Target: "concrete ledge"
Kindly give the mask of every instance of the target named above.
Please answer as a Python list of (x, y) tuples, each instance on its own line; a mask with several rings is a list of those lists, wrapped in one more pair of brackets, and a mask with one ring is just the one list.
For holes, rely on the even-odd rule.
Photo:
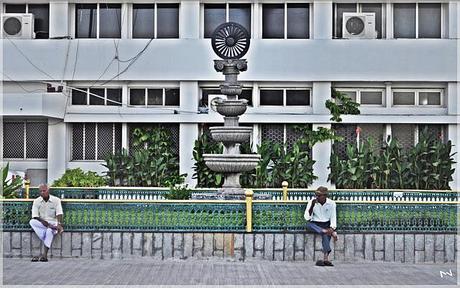
[[(50, 258), (123, 259), (137, 258), (168, 259), (225, 259), (237, 261), (244, 261), (253, 259), (279, 261), (312, 261), (322, 258), (321, 245), (321, 238), (310, 233), (182, 233), (100, 232), (68, 232), (55, 238), (50, 251)], [(332, 243), (333, 250), (331, 259), (348, 262), (370, 262), (431, 263), (452, 263), (456, 261), (457, 244), (459, 236), (452, 234), (426, 233), (422, 234), (410, 233), (401, 234), (391, 233), (368, 234), (349, 233), (339, 235), (339, 239), (336, 243)], [(41, 252), (43, 248), (34, 232), (3, 232), (3, 256), (9, 258), (28, 258)]]

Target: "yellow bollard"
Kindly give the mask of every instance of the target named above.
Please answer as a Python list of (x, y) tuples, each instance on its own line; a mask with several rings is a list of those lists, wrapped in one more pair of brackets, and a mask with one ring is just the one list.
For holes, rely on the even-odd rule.
[(283, 181), (282, 183), (283, 195), (283, 201), (287, 201), (288, 199), (288, 183), (287, 181)]
[(252, 232), (252, 210), (253, 194), (254, 194), (253, 190), (249, 189), (247, 189), (246, 191), (245, 189), (246, 203), (246, 232)]
[(25, 179), (24, 184), (25, 182), (25, 198), (28, 199), (29, 199), (30, 182), (30, 180), (29, 179)]

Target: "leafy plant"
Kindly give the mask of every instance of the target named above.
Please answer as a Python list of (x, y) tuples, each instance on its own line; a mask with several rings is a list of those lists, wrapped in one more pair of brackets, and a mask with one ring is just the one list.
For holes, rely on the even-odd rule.
[(359, 108), (360, 104), (356, 103), (349, 97), (345, 93), (332, 89), (332, 93), (331, 98), (334, 100), (327, 100), (325, 104), (327, 109), (329, 109), (332, 115), (331, 120), (337, 122), (341, 122), (342, 120), (340, 116), (344, 114), (348, 114), (355, 115), (360, 114)]
[(124, 148), (122, 151), (106, 157), (104, 166), (107, 168), (107, 176), (111, 185), (120, 186), (162, 187), (171, 185), (171, 183), (176, 184), (180, 184), (185, 175), (179, 175), (179, 168), (177, 155), (175, 155), (171, 146), (170, 132), (162, 128), (136, 128), (133, 132), (133, 143), (130, 155)]
[(315, 162), (311, 157), (310, 151), (316, 143), (332, 139), (340, 140), (341, 138), (335, 135), (331, 130), (321, 127), (317, 130), (311, 130), (309, 126), (303, 125), (295, 125), (291, 128), (296, 130), (301, 136), (290, 148), (285, 144), (274, 143), (270, 141), (263, 141), (257, 148), (257, 152), (262, 156), (255, 170), (244, 173), (240, 180), (243, 187), (258, 187), (262, 188), (273, 187), (280, 187), (283, 181), (288, 181), (291, 187), (302, 188), (306, 188), (317, 178), (313, 173), (313, 165)]
[(193, 167), (194, 173), (192, 177), (193, 179), (197, 179), (197, 187), (206, 187), (213, 188), (222, 186), (224, 178), (223, 179), (223, 174), (214, 172), (207, 167), (204, 160), (203, 154), (223, 154), (223, 145), (211, 140), (211, 136), (210, 133), (204, 133), (194, 142), (193, 156), (195, 163)]
[(165, 193), (165, 198), (171, 200), (185, 200), (190, 199), (192, 194), (192, 190), (188, 188), (188, 184), (177, 184), (173, 186), (170, 186), (170, 190), (166, 195)]
[(65, 173), (59, 179), (55, 180), (52, 186), (57, 187), (94, 187), (105, 186), (106, 184), (104, 177), (100, 176), (94, 171), (89, 171), (85, 172), (79, 168), (73, 169), (67, 169)]
[(16, 176), (11, 179), (7, 179), (9, 168), (9, 163), (7, 163), (5, 167), (2, 167), (3, 192), (2, 194), (3, 198), (16, 198), (17, 196), (17, 191), (21, 188), (23, 184), (23, 180), (20, 176)]
[(404, 152), (397, 139), (392, 139), (388, 144), (379, 150), (375, 149), (372, 141), (364, 141), (358, 150), (356, 144), (347, 146), (347, 151), (345, 159), (339, 159), (338, 155), (334, 153), (331, 156), (331, 172), (328, 179), (335, 183), (337, 188), (348, 189), (428, 189), (441, 190), (450, 189), (448, 181), (452, 181), (453, 167), (454, 162), (452, 156), (451, 150), (452, 146), (451, 142), (444, 143), (432, 135), (428, 135), (426, 131), (421, 134), (418, 144)]

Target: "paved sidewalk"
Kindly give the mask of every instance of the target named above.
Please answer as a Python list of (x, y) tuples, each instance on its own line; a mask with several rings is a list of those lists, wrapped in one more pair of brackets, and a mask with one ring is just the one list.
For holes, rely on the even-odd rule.
[[(94, 260), (72, 259), (51, 259), (49, 263), (32, 262), (25, 258), (21, 259), (3, 258), (3, 285), (57, 285), (61, 286), (66, 285), (244, 285), (354, 285), (399, 285), (417, 285), (411, 287), (420, 287), (420, 285), (457, 285), (458, 272), (456, 264), (421, 264), (383, 263), (343, 263), (335, 262), (336, 267), (317, 267), (311, 262), (283, 262), (261, 261), (233, 262), (218, 260), (179, 260), (149, 261), (144, 259), (132, 260)], [(441, 278), (440, 271), (452, 272), (452, 276), (445, 275)]]

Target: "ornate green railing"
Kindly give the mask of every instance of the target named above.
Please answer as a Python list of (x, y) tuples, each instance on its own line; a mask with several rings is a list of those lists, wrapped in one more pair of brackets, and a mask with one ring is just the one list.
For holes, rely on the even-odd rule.
[[(65, 231), (209, 231), (242, 232), (246, 231), (246, 205), (244, 201), (133, 201), (81, 200), (63, 200)], [(342, 232), (452, 232), (456, 232), (458, 220), (457, 209), (458, 203), (371, 203), (353, 203), (337, 202), (337, 218), (338, 230)], [(254, 232), (261, 232), (306, 231), (306, 222), (303, 217), (305, 209), (305, 203), (292, 201), (283, 202), (279, 201), (253, 201), (252, 227)], [(3, 216), (2, 229), (8, 231), (30, 231), (29, 223), (32, 202), (24, 200), (3, 200)]]
[[(241, 231), (245, 231), (245, 204), (243, 200), (238, 203), (190, 203), (182, 202), (178, 203), (152, 202), (139, 203), (107, 202), (63, 202), (65, 231)], [(3, 202), (3, 217), (2, 229), (7, 230), (30, 230), (29, 224), (32, 202)]]
[[(457, 213), (457, 204), (443, 203), (430, 203), (343, 203), (337, 203), (337, 226), (339, 231), (344, 232), (377, 232), (381, 231), (392, 232), (406, 232), (410, 231), (425, 232), (453, 232), (457, 231), (458, 216)], [(294, 203), (257, 203), (257, 200), (253, 206), (253, 231), (300, 231), (305, 230), (305, 224), (304, 213), (306, 208), (306, 204)]]
[[(330, 190), (330, 198), (334, 200), (359, 201), (398, 201), (402, 202), (409, 201), (434, 202), (454, 202), (458, 201), (460, 196), (458, 191), (399, 190), (395, 189), (393, 190)], [(50, 193), (62, 199), (96, 199), (119, 200), (165, 200), (164, 195), (169, 192), (169, 188), (137, 188), (115, 187), (101, 187), (97, 188), (51, 188)], [(314, 190), (294, 189), (288, 189), (288, 200), (307, 201), (314, 197)], [(253, 189), (254, 193), (261, 194), (268, 194), (272, 195), (272, 200), (282, 200), (282, 189)], [(218, 189), (193, 189), (191, 194), (206, 193), (216, 193)], [(35, 198), (39, 196), (38, 188), (34, 187), (29, 190), (30, 198)], [(19, 198), (24, 198), (25, 192), (20, 190)]]
[[(433, 202), (453, 202), (458, 201), (460, 194), (458, 191), (447, 191), (411, 190), (399, 190), (395, 189), (375, 190), (348, 190), (339, 189), (335, 190), (329, 190), (329, 198), (335, 201), (343, 200), (346, 201), (399, 201), (403, 202), (408, 201)], [(288, 200), (307, 201), (314, 197), (314, 190), (294, 189), (288, 189)], [(283, 196), (282, 189), (253, 189), (254, 193), (272, 194), (272, 200), (282, 200)]]

